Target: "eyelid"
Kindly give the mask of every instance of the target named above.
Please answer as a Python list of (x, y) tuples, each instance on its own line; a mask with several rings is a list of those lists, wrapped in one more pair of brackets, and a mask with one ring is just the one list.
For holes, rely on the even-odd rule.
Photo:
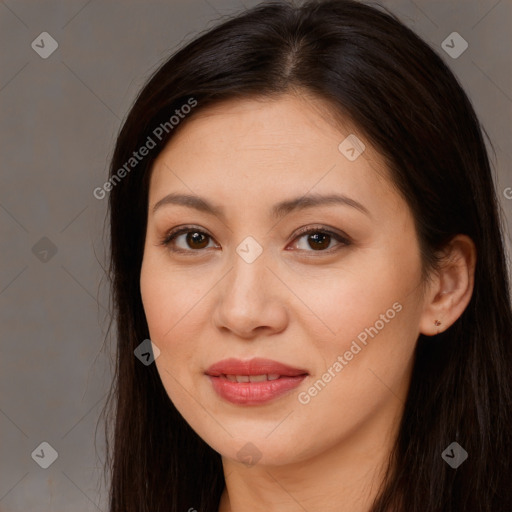
[(183, 225), (171, 229), (166, 232), (163, 238), (162, 242), (167, 242), (173, 237), (191, 231), (196, 231), (212, 236), (202, 228), (192, 225)]
[[(341, 233), (321, 225), (308, 225), (297, 230), (292, 236), (291, 242), (287, 244), (287, 247), (296, 240), (308, 234), (315, 233), (324, 233), (334, 238), (340, 243), (336, 246), (326, 250), (318, 251), (311, 250), (311, 251), (298, 250), (302, 252), (325, 253), (330, 254), (335, 251), (341, 246), (351, 245), (352, 241), (350, 237), (344, 233)], [(160, 241), (159, 245), (167, 246), (180, 235), (190, 232), (195, 232), (204, 234), (216, 243), (217, 243), (214, 237), (204, 229), (193, 225), (186, 225), (176, 227), (168, 231)], [(205, 250), (181, 249), (168, 249), (174, 252), (189, 253), (195, 253), (199, 254)]]
[[(351, 245), (353, 242), (349, 236), (342, 232), (337, 232), (330, 228), (320, 225), (308, 225), (308, 226), (301, 228), (294, 233), (292, 240), (293, 243), (297, 238), (301, 238), (305, 235), (313, 233), (323, 233), (329, 235), (337, 240), (341, 246)], [(320, 253), (329, 254), (336, 250), (340, 247), (334, 247), (329, 249), (321, 251), (302, 251), (305, 252)]]
[[(183, 226), (179, 226), (167, 231), (163, 237), (160, 241), (158, 245), (168, 246), (171, 242), (181, 235), (190, 232), (195, 232), (204, 234), (208, 237), (215, 241), (214, 237), (204, 229), (193, 225), (185, 225)], [(199, 253), (203, 251), (198, 250), (186, 249), (169, 249), (174, 252)]]

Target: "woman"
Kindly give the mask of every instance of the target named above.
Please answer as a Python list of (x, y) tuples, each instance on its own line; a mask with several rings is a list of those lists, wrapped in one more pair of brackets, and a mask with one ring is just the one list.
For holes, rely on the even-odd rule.
[(117, 325), (118, 351), (113, 401), (115, 420), (110, 446), (111, 512), (170, 511), (284, 511), (399, 512), (511, 511), (511, 312), (508, 279), (496, 197), (481, 128), (468, 98), (440, 57), (390, 13), (349, 0), (333, 0), (293, 6), (286, 2), (264, 3), (210, 30), (173, 55), (149, 80), (136, 100), (120, 132), (112, 161), (109, 179), (113, 294)]

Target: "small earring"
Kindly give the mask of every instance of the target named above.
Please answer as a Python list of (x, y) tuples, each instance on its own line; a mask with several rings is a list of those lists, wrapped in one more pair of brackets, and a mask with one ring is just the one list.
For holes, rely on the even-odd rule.
[(440, 326), (441, 325), (441, 321), (440, 321), (436, 319), (434, 323), (436, 326)]

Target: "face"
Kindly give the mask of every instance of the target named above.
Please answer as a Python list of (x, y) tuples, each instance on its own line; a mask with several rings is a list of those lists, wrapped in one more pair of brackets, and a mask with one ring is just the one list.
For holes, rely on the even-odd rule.
[[(140, 281), (143, 302), (152, 342), (161, 350), (155, 363), (168, 396), (192, 428), (227, 460), (252, 460), (271, 465), (292, 464), (349, 446), (356, 436), (366, 436), (368, 447), (381, 445), (382, 436), (399, 417), (409, 382), (413, 354), (423, 307), (420, 253), (411, 211), (390, 181), (383, 159), (353, 126), (336, 124), (326, 116), (329, 108), (319, 99), (289, 95), (267, 100), (232, 100), (204, 110), (184, 124), (154, 163), (150, 182), (147, 232)], [(352, 139), (343, 142), (349, 134), (356, 135), (366, 146), (360, 156)]]

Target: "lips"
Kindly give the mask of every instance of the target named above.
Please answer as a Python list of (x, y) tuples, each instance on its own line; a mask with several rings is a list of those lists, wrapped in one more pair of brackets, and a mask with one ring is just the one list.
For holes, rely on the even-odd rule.
[(231, 358), (220, 361), (214, 364), (207, 369), (205, 373), (210, 376), (231, 375), (239, 375), (250, 376), (274, 374), (291, 377), (307, 374), (306, 370), (291, 367), (287, 365), (268, 359), (256, 358), (246, 361)]
[(205, 373), (209, 378), (214, 389), (221, 398), (237, 405), (254, 405), (266, 403), (282, 395), (295, 388), (305, 379), (308, 374), (306, 370), (289, 366), (272, 360), (257, 358), (246, 361), (235, 359), (228, 359), (220, 361), (209, 367)]

